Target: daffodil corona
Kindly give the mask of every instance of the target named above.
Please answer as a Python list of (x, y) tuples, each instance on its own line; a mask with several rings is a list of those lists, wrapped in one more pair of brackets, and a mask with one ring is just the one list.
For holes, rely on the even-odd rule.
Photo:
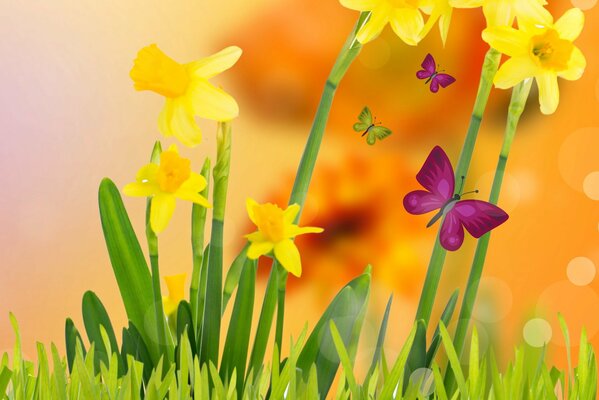
[(251, 199), (247, 199), (246, 205), (248, 214), (252, 222), (257, 226), (258, 230), (245, 236), (251, 242), (247, 252), (248, 258), (255, 259), (273, 252), (275, 257), (284, 268), (297, 277), (301, 276), (301, 260), (299, 252), (292, 239), (299, 235), (309, 233), (320, 233), (324, 229), (316, 227), (300, 227), (293, 223), (300, 209), (299, 205), (295, 204), (291, 205), (285, 210), (271, 203), (259, 204)]
[(199, 174), (192, 172), (189, 159), (180, 157), (176, 145), (171, 145), (168, 149), (160, 154), (160, 164), (150, 163), (141, 168), (137, 174), (136, 181), (125, 186), (123, 190), (126, 195), (136, 197), (152, 197), (150, 212), (150, 222), (152, 230), (156, 233), (162, 232), (169, 223), (176, 206), (176, 198), (191, 201), (205, 207), (212, 207), (207, 199), (199, 194), (206, 186), (206, 180)]
[(359, 42), (364, 44), (376, 38), (382, 31), (388, 23), (396, 34), (408, 45), (417, 45), (421, 38), (421, 34), (424, 27), (424, 20), (420, 9), (420, 0), (339, 0), (344, 7), (362, 12), (367, 11), (371, 12), (369, 19), (359, 30), (356, 37)]
[(559, 103), (559, 97), (558, 76), (567, 80), (578, 80), (584, 72), (586, 65), (585, 56), (572, 42), (581, 34), (584, 23), (584, 15), (580, 9), (570, 9), (554, 24), (553, 17), (549, 14), (542, 20), (534, 20), (522, 19), (518, 21), (519, 30), (509, 27), (493, 27), (483, 30), (483, 38), (490, 46), (511, 57), (500, 68), (494, 80), (495, 86), (502, 89), (511, 88), (527, 78), (535, 78), (539, 89), (539, 100), (543, 114), (551, 114), (555, 112)]
[(169, 57), (154, 44), (140, 50), (130, 73), (136, 90), (149, 90), (164, 96), (166, 100), (165, 106), (159, 116), (159, 130), (166, 136), (175, 136), (182, 144), (191, 147), (201, 143), (201, 131), (195, 120), (195, 116), (218, 121), (228, 121), (238, 116), (239, 108), (234, 98), (219, 88), (212, 85), (207, 80), (232, 67), (240, 57), (242, 52), (239, 48), (234, 46), (228, 47), (213, 55), (188, 64), (180, 64)]
[(168, 296), (163, 296), (163, 301), (164, 311), (167, 316), (174, 314), (177, 310), (179, 303), (184, 299), (186, 273), (179, 274), (170, 276), (165, 276), (164, 279), (168, 289)]

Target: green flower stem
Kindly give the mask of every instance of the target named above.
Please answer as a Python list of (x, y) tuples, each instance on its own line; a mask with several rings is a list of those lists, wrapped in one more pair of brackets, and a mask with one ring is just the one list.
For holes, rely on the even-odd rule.
[[(155, 316), (157, 332), (157, 340), (163, 357), (165, 357), (165, 361), (171, 362), (173, 354), (171, 354), (170, 348), (172, 344), (172, 338), (169, 330), (167, 326), (164, 311), (161, 290), (158, 256), (158, 240), (157, 236), (151, 227), (150, 218), (152, 202), (151, 198), (148, 197), (146, 211), (146, 236), (149, 250), (149, 254), (151, 266), (151, 270), (153, 293), (154, 312)], [(160, 142), (157, 141), (153, 149), (150, 161), (155, 164), (159, 164), (162, 150)]]
[[(369, 12), (362, 12), (352, 32), (348, 37), (328, 77), (313, 123), (298, 169), (290, 197), (289, 204), (298, 204), (301, 208), (296, 218), (296, 223), (299, 222), (300, 217), (305, 201), (319, 151), (330, 112), (336, 89), (352, 63), (358, 55), (363, 45), (356, 40), (356, 35), (361, 26), (365, 23), (370, 14)], [(282, 267), (278, 265), (278, 278), (279, 282), (275, 341), (279, 349), (281, 349), (283, 331), (287, 273)]]
[[(513, 90), (509, 110), (503, 144), (496, 169), (489, 200), (493, 204), (497, 204), (499, 197), (508, 158), (509, 154), (514, 138), (519, 120), (524, 110), (530, 91), (533, 79), (529, 79), (516, 86)], [(487, 233), (478, 241), (461, 308), (456, 330), (453, 341), (457, 355), (460, 356), (462, 352), (480, 281), (488, 248), (491, 233)], [(448, 385), (453, 385), (453, 375), (449, 373), (446, 377), (446, 381)]]
[(207, 271), (207, 279), (203, 318), (200, 355), (201, 364), (212, 362), (216, 367), (218, 363), (222, 301), (223, 247), (224, 220), (231, 154), (231, 126), (229, 122), (219, 122), (217, 134), (217, 158), (213, 173), (214, 184), (213, 203), (213, 217), (210, 244), (208, 254)]
[[(207, 212), (207, 208), (197, 204), (193, 204), (192, 209), (192, 242), (193, 268), (190, 289), (190, 303), (192, 311), (194, 330), (197, 335), (197, 329), (200, 320), (199, 299), (200, 294), (199, 291), (204, 252), (204, 238), (205, 224)], [(199, 194), (208, 199), (210, 183), (209, 176), (211, 164), (209, 158), (206, 158), (202, 167), (201, 174), (205, 179), (207, 184), (203, 191)]]
[[(460, 181), (462, 176), (467, 176), (468, 171), (482, 119), (490, 93), (495, 75), (498, 69), (501, 56), (499, 52), (491, 48), (486, 54), (482, 68), (478, 91), (470, 122), (466, 136), (455, 172), (456, 176), (456, 182)], [(441, 275), (446, 254), (446, 250), (441, 246), (438, 234), (429, 263), (415, 319), (415, 321), (424, 320), (428, 327)]]

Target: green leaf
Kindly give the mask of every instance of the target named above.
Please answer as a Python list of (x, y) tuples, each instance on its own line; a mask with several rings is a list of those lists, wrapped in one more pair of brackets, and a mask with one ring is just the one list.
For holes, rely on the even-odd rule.
[(152, 372), (152, 368), (156, 365), (152, 361), (150, 354), (145, 343), (138, 330), (132, 322), (129, 322), (129, 326), (128, 329), (123, 328), (122, 343), (122, 350), (121, 355), (123, 359), (127, 359), (129, 355), (134, 359), (140, 361), (143, 367), (143, 373), (139, 378), (143, 378), (143, 382), (147, 383), (149, 380)]
[(240, 279), (239, 288), (235, 300), (226, 338), (221, 364), (220, 374), (222, 379), (226, 380), (232, 376), (234, 370), (237, 372), (237, 392), (239, 396), (243, 391), (243, 387), (250, 335), (252, 322), (255, 293), (255, 288), (257, 265), (257, 261), (247, 259)]
[(343, 367), (346, 379), (350, 388), (352, 394), (352, 398), (358, 399), (360, 393), (354, 374), (353, 370), (353, 366), (346, 348), (343, 340), (333, 320), (330, 320), (330, 330), (334, 344), (340, 359), (340, 361)]
[(247, 243), (242, 250), (232, 263), (227, 273), (224, 285), (223, 292), (223, 305), (222, 307), (224, 312), (233, 292), (237, 286), (244, 266), (246, 262), (247, 256), (247, 248), (250, 246)]
[(468, 389), (466, 385), (465, 380), (457, 354), (452, 342), (451, 338), (443, 322), (441, 320), (439, 324), (440, 331), (440, 335), (442, 339), (450, 365), (456, 380), (460, 393), (464, 396), (468, 397)]
[(6, 393), (6, 389), (12, 377), (12, 371), (7, 367), (3, 367), (1, 371), (0, 372), (0, 394), (2, 394)]
[[(335, 297), (322, 315), (308, 339), (298, 358), (297, 367), (302, 371), (303, 379), (307, 379), (312, 364), (316, 364), (320, 394), (322, 399), (326, 397), (337, 371), (340, 361), (334, 347), (329, 327), (330, 321), (334, 321), (344, 342), (348, 343), (347, 348), (352, 349), (356, 347), (369, 295), (371, 278), (369, 268), (365, 273), (348, 283)], [(350, 354), (355, 350), (350, 350)]]
[(403, 387), (404, 391), (407, 387), (412, 373), (418, 369), (426, 367), (426, 323), (422, 320), (418, 320), (416, 324), (417, 329), (411, 350), (406, 363), (406, 369), (404, 377)]
[[(101, 331), (101, 327), (104, 327), (110, 344), (110, 349), (118, 350), (118, 346), (111, 322), (105, 308), (95, 293), (91, 291), (87, 291), (83, 296), (82, 305), (82, 311), (84, 323), (89, 342), (95, 344), (95, 357), (94, 364), (96, 373), (100, 372), (100, 362), (108, 366), (110, 357), (109, 350), (103, 343)], [(119, 376), (124, 373), (124, 364), (119, 355), (118, 361), (119, 363)]]
[(393, 295), (391, 295), (388, 300), (383, 317), (379, 331), (375, 350), (371, 364), (366, 376), (363, 386), (367, 388), (369, 387), (368, 381), (376, 369), (381, 359), (382, 351), (385, 339), (387, 328), (388, 321), (393, 298)]
[[(443, 325), (448, 326), (454, 313), (458, 298), (459, 294), (459, 290), (455, 290), (452, 294), (442, 314), (440, 320), (445, 324)], [(426, 355), (426, 367), (430, 368), (437, 352), (440, 344), (441, 340), (439, 333), (439, 324), (435, 331)]]
[(153, 301), (152, 282), (146, 261), (123, 204), (119, 191), (111, 180), (106, 178), (100, 183), (99, 194), (99, 205), (102, 224), (105, 239), (111, 262), (127, 314), (129, 320), (135, 324), (148, 347), (152, 359), (155, 364), (161, 354), (159, 345), (153, 338), (157, 338), (156, 322), (153, 310)]
[(396, 397), (396, 392), (401, 390), (401, 382), (403, 382), (403, 377), (408, 357), (415, 338), (418, 322), (413, 327), (400, 352), (392, 368), (385, 379), (383, 388), (380, 395), (381, 399), (401, 398), (401, 392), (399, 397)]
[(85, 356), (86, 352), (81, 336), (71, 319), (67, 318), (65, 325), (65, 338), (67, 358), (69, 372), (72, 372), (76, 353), (77, 343), (81, 343), (81, 345), (83, 356)]
[(181, 343), (181, 339), (184, 334), (188, 337), (189, 347), (195, 357), (197, 349), (194, 335), (192, 313), (190, 304), (184, 300), (179, 303), (177, 311), (177, 318), (176, 331), (177, 343)]

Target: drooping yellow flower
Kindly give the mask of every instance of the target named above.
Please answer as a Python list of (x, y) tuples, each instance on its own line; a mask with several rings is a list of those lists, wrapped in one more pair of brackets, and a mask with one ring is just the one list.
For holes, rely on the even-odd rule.
[(449, 0), (421, 0), (421, 8), (429, 17), (420, 35), (424, 38), (431, 30), (437, 21), (439, 21), (439, 28), (443, 44), (445, 45), (447, 38), (453, 10)]
[(324, 229), (316, 227), (300, 227), (293, 223), (300, 209), (299, 205), (296, 204), (290, 205), (285, 211), (273, 203), (259, 204), (253, 200), (248, 198), (246, 202), (247, 210), (250, 220), (257, 226), (258, 230), (245, 236), (251, 242), (247, 252), (248, 259), (257, 259), (261, 256), (274, 252), (274, 256), (284, 268), (295, 276), (300, 277), (302, 271), (299, 251), (293, 241), (296, 236), (308, 233), (320, 233)]
[(203, 176), (192, 171), (188, 159), (180, 157), (176, 145), (172, 145), (160, 154), (160, 164), (150, 163), (141, 168), (137, 173), (136, 182), (127, 184), (123, 190), (126, 195), (136, 197), (152, 197), (150, 212), (150, 223), (153, 231), (158, 234), (165, 229), (171, 218), (176, 206), (176, 198), (191, 201), (205, 207), (212, 207), (207, 199), (199, 194), (205, 187), (207, 183)]
[(422, 38), (421, 36), (424, 26), (424, 20), (419, 8), (420, 4), (419, 0), (339, 0), (344, 7), (354, 10), (361, 11), (370, 11), (371, 14), (368, 20), (360, 29), (357, 34), (357, 40), (363, 44), (368, 42), (377, 37), (388, 23), (396, 34), (408, 45), (417, 45)]
[(182, 144), (191, 147), (201, 143), (201, 131), (195, 120), (195, 116), (218, 121), (228, 121), (238, 116), (239, 109), (235, 99), (221, 89), (212, 85), (208, 80), (218, 74), (232, 67), (240, 57), (242, 52), (240, 48), (234, 46), (228, 47), (213, 55), (191, 63), (183, 64), (178, 63), (162, 52), (156, 45), (152, 44), (140, 50), (130, 73), (136, 90), (148, 90), (153, 91), (165, 97), (166, 101), (165, 105), (159, 116), (159, 128), (164, 136), (175, 136)]
[(496, 27), (488, 28), (483, 31), (483, 38), (490, 46), (511, 57), (500, 68), (494, 80), (495, 86), (502, 89), (513, 87), (525, 79), (535, 77), (538, 86), (541, 111), (545, 114), (552, 114), (556, 109), (559, 103), (559, 97), (558, 76), (567, 80), (578, 80), (582, 75), (586, 66), (585, 55), (572, 43), (581, 33), (584, 23), (584, 15), (581, 10), (575, 8), (567, 11), (557, 22), (553, 23), (553, 16), (541, 21), (522, 19), (518, 20), (519, 30), (509, 27)]
[(548, 3), (544, 0), (449, 0), (450, 5), (455, 8), (476, 8), (482, 6), (488, 27), (501, 26), (512, 26), (515, 18), (525, 17), (529, 19), (539, 20), (543, 20), (550, 14), (542, 6)]
[(185, 297), (184, 290), (185, 292), (185, 287), (186, 273), (179, 274), (170, 276), (165, 276), (164, 279), (168, 289), (168, 296), (163, 296), (163, 305), (164, 311), (167, 316), (171, 315), (176, 312), (179, 304)]

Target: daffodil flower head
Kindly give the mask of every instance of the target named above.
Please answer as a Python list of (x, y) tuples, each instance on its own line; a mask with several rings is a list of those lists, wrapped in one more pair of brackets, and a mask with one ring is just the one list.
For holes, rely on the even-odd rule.
[(242, 52), (240, 48), (234, 46), (228, 47), (213, 55), (188, 64), (180, 64), (169, 57), (154, 44), (139, 50), (130, 74), (136, 90), (150, 90), (165, 97), (165, 105), (159, 116), (159, 128), (164, 136), (174, 136), (184, 145), (192, 147), (200, 143), (202, 138), (201, 131), (195, 120), (195, 116), (218, 121), (228, 121), (238, 116), (239, 108), (233, 97), (210, 83), (209, 79), (230, 68), (237, 62)]
[(186, 273), (179, 274), (170, 276), (165, 276), (164, 280), (167, 286), (168, 292), (168, 296), (163, 296), (163, 305), (164, 311), (167, 316), (174, 314), (177, 310), (179, 304), (185, 297), (185, 287)]
[(420, 8), (425, 14), (430, 15), (420, 35), (423, 39), (428, 34), (438, 20), (439, 24), (439, 28), (443, 45), (445, 45), (447, 38), (453, 10), (449, 0), (421, 0), (420, 4)]
[(206, 186), (207, 182), (203, 176), (192, 171), (189, 160), (180, 156), (176, 145), (172, 145), (160, 154), (160, 164), (150, 163), (141, 168), (137, 173), (136, 182), (127, 184), (123, 190), (126, 195), (136, 197), (151, 197), (150, 218), (151, 229), (156, 233), (162, 232), (168, 224), (174, 212), (177, 198), (193, 202), (205, 207), (212, 207), (207, 199), (199, 194)]
[(258, 230), (245, 236), (249, 240), (250, 245), (247, 251), (248, 258), (253, 259), (257, 259), (261, 256), (274, 252), (274, 256), (285, 269), (297, 277), (301, 276), (301, 260), (299, 251), (293, 241), (296, 236), (308, 233), (320, 233), (324, 229), (316, 227), (300, 227), (293, 222), (301, 209), (297, 204), (290, 205), (285, 211), (273, 203), (259, 204), (253, 200), (248, 198), (246, 202), (247, 211), (251, 221), (257, 226)]
[(455, 8), (473, 8), (482, 7), (487, 23), (487, 27), (502, 26), (512, 26), (515, 18), (524, 18), (536, 20), (542, 20), (547, 18), (551, 14), (542, 7), (548, 3), (544, 0), (449, 0), (450, 5)]
[(421, 36), (424, 26), (424, 19), (419, 9), (420, 5), (420, 0), (340, 0), (341, 5), (347, 8), (363, 12), (367, 10), (371, 12), (369, 19), (359, 30), (356, 37), (359, 42), (364, 44), (376, 38), (382, 31), (388, 23), (396, 34), (408, 45), (417, 45), (422, 38)]
[(582, 75), (586, 67), (586, 59), (580, 50), (572, 43), (582, 32), (584, 21), (584, 15), (581, 10), (575, 8), (568, 10), (555, 24), (551, 15), (543, 20), (531, 20), (523, 18), (518, 20), (519, 30), (509, 27), (493, 27), (483, 30), (483, 39), (493, 48), (511, 57), (500, 68), (494, 80), (495, 86), (502, 89), (511, 88), (527, 78), (535, 78), (539, 89), (539, 100), (543, 114), (551, 114), (555, 112), (559, 103), (559, 96), (558, 77), (568, 80), (578, 80)]

